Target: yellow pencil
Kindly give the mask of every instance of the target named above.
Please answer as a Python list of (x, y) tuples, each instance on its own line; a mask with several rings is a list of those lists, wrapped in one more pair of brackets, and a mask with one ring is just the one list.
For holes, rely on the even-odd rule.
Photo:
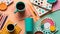
[(29, 5), (28, 3), (30, 10), (31, 14), (32, 12), (33, 18), (36, 22), (39, 18), (36, 14), (33, 9), (34, 9), (32, 4), (29, 2), (28, 1)]

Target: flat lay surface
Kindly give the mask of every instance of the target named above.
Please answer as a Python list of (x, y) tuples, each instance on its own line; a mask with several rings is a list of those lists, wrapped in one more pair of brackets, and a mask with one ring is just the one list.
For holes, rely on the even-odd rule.
[[(60, 13), (60, 10), (57, 9), (60, 9), (60, 0), (57, 0), (57, 2), (55, 4), (51, 5), (49, 4), (49, 6), (47, 6), (47, 8), (48, 10), (45, 9), (46, 8), (46, 4), (48, 4), (48, 3), (46, 3), (47, 1), (44, 0), (43, 2), (45, 1), (45, 6), (44, 3), (38, 6), (40, 6), (42, 5), (42, 8), (40, 8), (33, 5), (31, 2), (31, 0), (13, 0), (13, 2), (11, 1), (10, 2), (12, 2), (11, 4), (10, 3), (7, 3), (5, 1), (6, 5), (3, 3), (3, 4), (0, 4), (0, 13), (8, 15), (8, 17), (3, 27), (0, 31), (1, 34), (7, 33), (6, 34), (10, 34), (10, 33), (8, 33), (8, 31), (6, 30), (6, 27), (7, 25), (5, 25), (10, 23), (7, 23), (8, 21), (11, 21), (12, 23), (17, 23), (16, 30), (15, 34), (25, 34), (25, 21), (24, 21), (24, 18), (27, 18), (27, 17), (32, 17), (34, 21), (34, 24), (36, 24), (34, 25), (35, 28), (34, 28), (34, 34), (36, 31), (40, 31), (41, 28), (40, 28), (41, 20), (44, 19), (45, 17), (49, 17), (52, 18), (56, 25), (56, 28), (58, 27), (60, 29), (60, 27), (59, 27), (60, 25), (59, 25), (59, 21), (60, 19), (59, 19), (59, 16), (60, 14), (59, 13)], [(17, 13), (14, 13), (15, 10), (16, 10), (16, 4), (17, 2), (21, 1), (25, 3), (25, 13), (21, 14), (18, 11)], [(43, 22), (45, 28), (48, 28), (50, 25), (49, 24), (51, 23), (47, 23), (45, 24)], [(49, 13), (50, 11), (49, 11), (50, 9), (52, 10), (52, 13), (51, 14)], [(56, 34), (59, 34), (60, 33), (60, 31), (57, 32)], [(45, 15), (46, 13), (49, 13), (49, 14)], [(44, 15), (42, 18), (40, 16)], [(49, 9), (48, 7), (51, 6)], [(45, 25), (48, 24), (49, 26)], [(36, 12), (34, 13), (34, 11)], [(42, 12), (40, 13), (40, 11)], [(45, 13), (44, 11), (46, 11)], [(35, 13), (37, 14), (35, 15)], [(3, 8), (3, 7), (5, 7)], [(53, 7), (51, 8), (51, 7)], [(39, 11), (39, 10), (41, 10)], [(41, 3), (41, 2), (40, 2)], [(35, 4), (36, 4), (36, 3)], [(3, 6), (3, 7), (2, 6)], [(40, 18), (41, 18), (41, 19)], [(50, 22), (50, 21), (49, 21)], [(55, 26), (55, 25), (54, 25)], [(50, 28), (49, 28), (50, 29)], [(4, 30), (5, 30), (5, 31)]]

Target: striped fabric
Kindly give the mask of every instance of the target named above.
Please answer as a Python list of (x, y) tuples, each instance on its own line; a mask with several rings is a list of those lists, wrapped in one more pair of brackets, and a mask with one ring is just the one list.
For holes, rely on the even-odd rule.
[(7, 15), (1, 15), (0, 18), (0, 30), (1, 30), (7, 18)]

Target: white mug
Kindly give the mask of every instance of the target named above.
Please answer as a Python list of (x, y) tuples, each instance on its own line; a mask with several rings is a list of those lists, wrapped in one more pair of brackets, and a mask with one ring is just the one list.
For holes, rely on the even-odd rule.
[(15, 29), (15, 25), (16, 27), (17, 23), (13, 24), (9, 24), (7, 25), (7, 29), (9, 32), (13, 32)]
[(25, 3), (21, 1), (19, 2), (17, 2), (16, 7), (16, 9), (14, 13), (19, 12), (24, 12), (25, 10)]

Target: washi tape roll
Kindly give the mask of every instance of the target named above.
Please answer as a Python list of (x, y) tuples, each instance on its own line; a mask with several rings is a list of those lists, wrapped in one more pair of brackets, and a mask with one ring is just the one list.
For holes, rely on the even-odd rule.
[(25, 29), (27, 33), (33, 33), (33, 22), (34, 24), (33, 18), (25, 18)]
[(48, 3), (53, 3), (57, 2), (57, 0), (47, 0)]
[(0, 6), (0, 10), (6, 10), (7, 9), (7, 5), (5, 3), (1, 3)]

